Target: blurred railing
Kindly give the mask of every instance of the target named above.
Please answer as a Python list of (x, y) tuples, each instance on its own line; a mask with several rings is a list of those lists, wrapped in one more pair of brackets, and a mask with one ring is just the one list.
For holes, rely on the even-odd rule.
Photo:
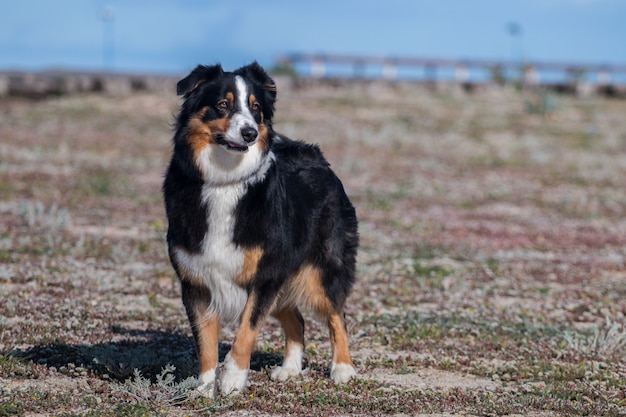
[[(523, 88), (543, 87), (564, 93), (573, 93), (581, 96), (599, 94), (614, 97), (626, 98), (626, 65), (585, 64), (548, 62), (520, 62), (466, 59), (445, 59), (414, 57), (354, 56), (347, 55), (308, 54), (295, 53), (279, 56), (274, 70), (295, 76), (301, 80), (372, 80), (420, 82), (435, 86), (460, 86), (467, 91), (487, 86), (514, 85)], [(121, 95), (144, 91), (153, 92), (174, 91), (178, 76), (53, 70), (34, 72), (10, 71), (0, 72), (0, 96), (26, 96), (32, 98), (88, 92)]]
[(394, 81), (401, 80), (434, 83), (456, 83), (469, 86), (480, 84), (515, 84), (523, 87), (542, 86), (550, 87), (565, 92), (582, 93), (589, 90), (606, 94), (626, 94), (626, 65), (549, 62), (522, 62), (469, 59), (449, 59), (414, 57), (359, 56), (323, 54), (291, 53), (279, 57), (278, 64), (281, 68), (290, 68), (297, 76), (315, 78), (378, 79)]

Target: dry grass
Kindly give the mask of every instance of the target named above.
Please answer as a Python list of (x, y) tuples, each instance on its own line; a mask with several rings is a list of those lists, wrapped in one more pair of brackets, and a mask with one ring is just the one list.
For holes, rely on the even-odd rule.
[(354, 415), (372, 414), (582, 416), (626, 416), (626, 118), (626, 101), (552, 96), (549, 112), (534, 105), (546, 97), (504, 89), (465, 95), (456, 91), (434, 92), (417, 85), (356, 84), (335, 88), (324, 85), (295, 89), (284, 79), (280, 84), (276, 129), (293, 137), (319, 143), (345, 184), (359, 214), (362, 245), (358, 264), (359, 280), (348, 309), (352, 349), (361, 377), (345, 387), (335, 387), (327, 377), (330, 351), (326, 331), (310, 317), (307, 323), (307, 373), (297, 380), (286, 383), (269, 382), (269, 370), (281, 360), (282, 335), (275, 322), (266, 325), (253, 358), (250, 389), (239, 397), (208, 400), (192, 394), (196, 368), (189, 328), (179, 298), (179, 286), (166, 258), (164, 236), (166, 228), (160, 193), (161, 178), (170, 153), (170, 124), (177, 105), (175, 96), (137, 95), (126, 97), (79, 96), (36, 101), (2, 99), (0, 105), (0, 415), (110, 416), (177, 415), (218, 412), (230, 415)]

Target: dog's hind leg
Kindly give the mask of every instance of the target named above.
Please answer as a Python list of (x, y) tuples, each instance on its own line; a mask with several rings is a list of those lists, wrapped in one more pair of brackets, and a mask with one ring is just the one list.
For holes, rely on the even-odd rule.
[(280, 321), (284, 330), (286, 340), (285, 355), (282, 366), (278, 366), (272, 371), (271, 376), (272, 380), (284, 381), (301, 373), (304, 345), (304, 320), (300, 312), (296, 307), (282, 309), (273, 315)]
[(348, 341), (344, 319), (334, 308), (327, 317), (327, 321), (330, 333), (333, 357), (331, 367), (331, 378), (335, 383), (339, 384), (348, 382), (352, 377), (356, 375), (356, 371), (351, 360), (348, 347)]

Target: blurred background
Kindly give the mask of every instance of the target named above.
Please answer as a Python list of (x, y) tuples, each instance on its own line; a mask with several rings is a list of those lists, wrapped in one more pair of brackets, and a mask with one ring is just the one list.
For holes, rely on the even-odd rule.
[(283, 0), (258, 1), (244, 0), (235, 2), (143, 0), (131, 1), (26, 0), (18, 2), (4, 2), (0, 7), (0, 70), (38, 70), (61, 69), (166, 74), (183, 74), (199, 63), (221, 63), (230, 69), (255, 60), (270, 68), (286, 53), (306, 53), (390, 57), (425, 57), (429, 58), (515, 62), (555, 62), (609, 66), (626, 62), (626, 24), (626, 3), (619, 0), (537, 0), (417, 1), (403, 0), (343, 2), (326, 0), (295, 2)]
[[(553, 417), (626, 415), (626, 0), (388, 0), (332, 1), (0, 0), (0, 415), (90, 416), (207, 414), (245, 415), (252, 409), (264, 415), (416, 415), (480, 415)], [(339, 390), (327, 377), (331, 351), (325, 326), (307, 317), (307, 372), (296, 383), (268, 384), (269, 370), (281, 361), (283, 338), (278, 323), (270, 321), (259, 338), (252, 364), (250, 393), (237, 400), (197, 398), (184, 383), (198, 372), (191, 332), (180, 298), (180, 287), (165, 250), (167, 228), (161, 192), (163, 176), (172, 152), (172, 123), (181, 103), (174, 84), (198, 64), (222, 63), (229, 71), (255, 59), (272, 71), (279, 93), (273, 126), (284, 135), (318, 144), (342, 181), (359, 215), (358, 279), (347, 308), (352, 355), (363, 379)], [(224, 329), (223, 357), (233, 336), (232, 330)], [(175, 373), (176, 384), (152, 383)]]

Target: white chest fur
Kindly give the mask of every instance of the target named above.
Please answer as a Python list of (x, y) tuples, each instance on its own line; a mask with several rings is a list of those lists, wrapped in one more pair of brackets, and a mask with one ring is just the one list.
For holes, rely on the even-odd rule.
[(239, 183), (223, 186), (205, 186), (203, 190), (202, 199), (209, 206), (208, 230), (203, 241), (201, 254), (190, 254), (182, 250), (176, 249), (175, 255), (180, 265), (184, 267), (189, 277), (195, 283), (206, 286), (211, 291), (211, 302), (207, 315), (219, 315), (221, 321), (226, 324), (238, 320), (243, 310), (247, 297), (246, 291), (234, 283), (234, 279), (242, 269), (244, 257), (243, 251), (233, 243), (233, 233), (235, 221), (235, 209), (238, 202), (245, 191), (246, 185)]

